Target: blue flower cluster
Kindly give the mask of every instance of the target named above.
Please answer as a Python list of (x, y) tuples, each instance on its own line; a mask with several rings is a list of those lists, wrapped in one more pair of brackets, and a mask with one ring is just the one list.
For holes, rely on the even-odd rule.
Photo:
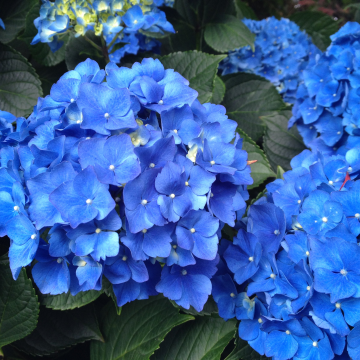
[(310, 37), (304, 32), (293, 22), (288, 19), (283, 18), (279, 20), (273, 17), (271, 17), (260, 21), (247, 19), (243, 20), (244, 24), (256, 35), (255, 44), (255, 52), (248, 46), (230, 52), (227, 58), (223, 60), (220, 66), (223, 75), (239, 72), (247, 72), (259, 75), (266, 78), (274, 84), (287, 102), (294, 103), (296, 99), (296, 91), (302, 78), (302, 71), (308, 65), (313, 66), (317, 54), (321, 54), (320, 50), (312, 43)]
[(241, 217), (245, 210), (247, 196), (246, 185), (252, 184), (246, 151), (242, 150), (242, 140), (235, 132), (237, 124), (226, 116), (225, 107), (208, 103), (203, 105), (197, 100), (198, 93), (188, 86), (190, 82), (172, 69), (165, 70), (160, 61), (149, 58), (128, 68), (109, 63), (105, 70), (101, 70), (96, 62), (89, 59), (63, 75), (57, 83), (53, 85), (49, 96), (40, 99), (28, 119), (18, 118), (6, 112), (0, 112), (0, 236), (8, 235), (11, 240), (9, 254), (11, 271), (16, 280), (21, 268), (36, 262), (32, 269), (33, 280), (43, 294), (58, 294), (70, 291), (72, 295), (91, 289), (101, 290), (103, 275), (112, 283), (119, 307), (133, 300), (161, 293), (185, 308), (191, 306), (200, 311), (211, 293), (212, 287), (210, 280), (217, 270), (218, 257), (218, 240), (224, 223), (235, 226), (236, 216)]
[[(159, 42), (140, 33), (140, 29), (149, 33), (163, 34), (165, 32), (175, 32), (172, 26), (166, 19), (165, 13), (159, 10), (158, 6), (164, 5), (164, 0), (140, 0), (135, 2), (130, 0), (98, 0), (94, 1), (78, 0), (58, 0), (54, 2), (44, 0), (40, 10), (40, 16), (34, 20), (34, 24), (38, 31), (32, 42), (33, 45), (39, 42), (48, 43), (53, 52), (57, 51), (63, 44), (62, 38), (71, 31), (75, 31), (75, 37), (84, 36), (87, 31), (92, 31), (98, 36), (102, 36), (110, 48), (110, 53), (114, 50), (110, 57), (111, 61), (118, 62), (126, 53), (135, 54), (140, 50), (147, 51), (159, 49)], [(117, 44), (124, 44), (119, 50)]]
[(238, 233), (233, 242), (222, 240), (219, 250), (221, 257), (218, 272), (213, 279), (213, 296), (219, 307), (219, 313), (225, 320), (235, 317), (240, 320), (239, 337), (247, 341), (258, 353), (278, 360), (295, 359), (311, 359), (330, 360), (340, 355), (342, 359), (360, 359), (360, 250), (358, 237), (360, 233), (360, 156), (357, 157), (357, 170), (353, 172), (345, 157), (321, 154), (305, 150), (291, 161), (293, 170), (284, 173), (284, 179), (278, 179), (266, 186), (267, 194), (250, 206), (246, 217), (237, 223)]
[(324, 54), (316, 59), (315, 65), (309, 66), (304, 70), (304, 80), (297, 90), (297, 100), (293, 108), (293, 116), (290, 120), (289, 127), (296, 123), (306, 145), (314, 150), (318, 150), (324, 153), (344, 155), (346, 151), (360, 145), (360, 34), (360, 23), (349, 22), (331, 37), (332, 43)]

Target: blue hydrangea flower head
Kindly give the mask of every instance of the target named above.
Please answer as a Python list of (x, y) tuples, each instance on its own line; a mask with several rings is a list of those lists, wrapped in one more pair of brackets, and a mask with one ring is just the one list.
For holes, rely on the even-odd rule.
[(239, 72), (246, 72), (255, 74), (264, 77), (273, 83), (286, 102), (294, 103), (296, 99), (296, 92), (299, 85), (303, 79), (303, 72), (307, 65), (313, 64), (317, 55), (321, 53), (312, 42), (309, 36), (304, 32), (293, 22), (288, 19), (282, 18), (279, 20), (273, 17), (271, 17), (260, 21), (256, 20), (244, 19), (242, 21), (255, 35), (255, 47), (254, 51), (248, 46), (229, 52), (228, 57), (221, 62), (220, 67), (223, 75)]
[[(246, 151), (242, 149), (242, 140), (236, 132), (236, 122), (228, 118), (225, 107), (212, 104), (202, 104), (196, 99), (198, 94), (189, 85), (189, 81), (172, 69), (165, 69), (159, 60), (148, 58), (127, 68), (111, 63), (103, 71), (95, 61), (88, 59), (63, 75), (53, 86), (48, 97), (38, 100), (33, 112), (26, 120), (0, 111), (0, 235), (8, 235), (11, 241), (9, 252), (10, 266), (15, 279), (23, 266), (31, 266), (33, 278), (41, 293), (53, 295), (69, 292), (73, 295), (87, 290), (101, 290), (104, 277), (110, 282), (119, 305), (161, 293), (186, 308), (192, 306), (200, 312), (213, 290), (211, 280), (216, 271), (221, 250), (218, 245), (224, 225), (234, 226), (244, 213), (248, 197), (246, 186), (252, 183)], [(242, 237), (231, 246), (246, 242), (255, 261), (246, 278), (251, 278), (259, 266), (262, 246), (254, 235)], [(237, 289), (239, 299), (231, 313), (252, 313), (252, 304), (244, 289)], [(99, 1), (93, 5), (101, 15), (118, 6), (113, 2)], [(281, 209), (282, 218), (274, 211), (274, 225), (282, 235), (285, 230), (285, 219)], [(136, 11), (146, 19), (146, 12), (140, 4)], [(73, 13), (80, 16), (81, 8), (73, 4)], [(156, 25), (145, 19), (152, 32)], [(43, 8), (42, 16), (46, 16), (48, 8)], [(162, 19), (159, 23), (166, 28)]]

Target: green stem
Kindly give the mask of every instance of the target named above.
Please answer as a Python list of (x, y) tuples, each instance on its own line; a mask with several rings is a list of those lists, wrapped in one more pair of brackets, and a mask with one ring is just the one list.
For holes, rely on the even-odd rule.
[(0, 348), (0, 359), (4, 359), (4, 354), (2, 350), (2, 348)]
[(121, 33), (123, 30), (123, 29), (121, 30), (115, 35), (113, 39), (107, 47), (108, 50), (110, 50), (110, 49), (114, 44), (118, 37)]
[(102, 52), (103, 49), (90, 39), (85, 35), (84, 34), (84, 39), (94, 47), (101, 52)]
[(102, 45), (102, 49), (101, 50), (103, 54), (107, 64), (110, 62), (109, 56), (108, 49), (106, 45), (106, 43), (103, 37), (104, 36), (100, 36)]

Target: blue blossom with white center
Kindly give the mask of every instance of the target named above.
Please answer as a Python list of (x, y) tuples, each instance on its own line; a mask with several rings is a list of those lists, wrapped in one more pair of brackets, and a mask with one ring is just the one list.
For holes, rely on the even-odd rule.
[(228, 57), (221, 62), (220, 67), (224, 75), (239, 72), (246, 72), (256, 74), (264, 77), (274, 84), (287, 102), (294, 103), (296, 99), (296, 91), (302, 80), (302, 73), (304, 68), (313, 64), (317, 55), (322, 53), (313, 45), (310, 37), (304, 32), (293, 22), (288, 19), (283, 18), (279, 20), (273, 17), (271, 17), (260, 21), (256, 20), (244, 19), (242, 21), (250, 30), (255, 36), (255, 46), (253, 50), (248, 46), (229, 52)]
[[(225, 107), (211, 104), (201, 104), (196, 98), (198, 93), (189, 87), (189, 81), (172, 69), (165, 69), (159, 60), (145, 59), (129, 68), (119, 67), (113, 63), (108, 64), (105, 72), (93, 61), (88, 59), (63, 75), (45, 99), (39, 99), (32, 114), (27, 118), (18, 118), (6, 112), (0, 112), (0, 234), (10, 236), (10, 265), (15, 279), (23, 266), (32, 266), (33, 278), (41, 293), (58, 294), (69, 292), (73, 295), (90, 290), (101, 290), (104, 277), (110, 282), (119, 306), (129, 302), (162, 293), (185, 308), (192, 306), (200, 312), (212, 291), (211, 279), (217, 270), (216, 265), (225, 250), (218, 247), (224, 225), (233, 226), (244, 214), (248, 197), (246, 186), (252, 183), (246, 150), (242, 150), (242, 139), (235, 132), (236, 122), (228, 118)], [(249, 314), (253, 311), (252, 302), (245, 293), (245, 288), (240, 286), (237, 293), (240, 300), (231, 314)], [(156, 27), (165, 26), (162, 20), (155, 24), (147, 18), (150, 31)], [(231, 274), (222, 258), (220, 269), (225, 274)], [(114, 5), (112, 1), (100, 13), (106, 11)], [(74, 11), (78, 16), (82, 9), (75, 7)], [(43, 240), (35, 259), (41, 236)], [(258, 254), (257, 250), (255, 264), (259, 263)]]

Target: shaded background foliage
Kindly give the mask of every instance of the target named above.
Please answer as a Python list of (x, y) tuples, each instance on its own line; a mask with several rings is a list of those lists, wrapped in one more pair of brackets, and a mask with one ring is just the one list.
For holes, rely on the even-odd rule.
[[(196, 360), (205, 359), (258, 359), (262, 357), (236, 336), (237, 321), (224, 322), (217, 314), (216, 304), (210, 299), (201, 313), (180, 308), (161, 296), (125, 305), (123, 309), (117, 307), (110, 284), (104, 282), (102, 291), (90, 291), (73, 296), (66, 294), (54, 296), (41, 295), (24, 269), (16, 282), (12, 279), (6, 254), (9, 247), (9, 238), (1, 238), (0, 245), (0, 313), (0, 357), (10, 360), (42, 358), (47, 359), (135, 360), (188, 359)], [(217, 74), (218, 65), (228, 51), (253, 43), (254, 37), (239, 20), (243, 18), (262, 19), (270, 16), (290, 18), (311, 36), (315, 44), (323, 51), (330, 43), (329, 36), (347, 21), (360, 21), (360, 4), (347, 0), (247, 0), (176, 0), (173, 8), (162, 8), (177, 33), (161, 39), (161, 54), (145, 53), (123, 57), (120, 65), (129, 66), (145, 57), (159, 57), (166, 68), (173, 68), (190, 81), (190, 86), (199, 92), (199, 101), (225, 105), (229, 118), (238, 121), (240, 134), (244, 140), (244, 148), (249, 154), (249, 159), (258, 161), (252, 167), (253, 184), (250, 193), (252, 200), (261, 194), (267, 183), (290, 168), (290, 159), (305, 148), (296, 128), (287, 131), (287, 123), (292, 111), (271, 84), (265, 79), (249, 74), (235, 74), (222, 77)], [(0, 1), (0, 16), (6, 25), (6, 31), (0, 30), (0, 109), (22, 116), (29, 115), (39, 96), (48, 96), (52, 84), (65, 72), (90, 57), (105, 66), (104, 58), (82, 38), (68, 37), (60, 51), (52, 53), (47, 44), (29, 45), (36, 32), (33, 22), (39, 13), (40, 4), (38, 0)], [(224, 237), (233, 238), (232, 229), (224, 227)]]

